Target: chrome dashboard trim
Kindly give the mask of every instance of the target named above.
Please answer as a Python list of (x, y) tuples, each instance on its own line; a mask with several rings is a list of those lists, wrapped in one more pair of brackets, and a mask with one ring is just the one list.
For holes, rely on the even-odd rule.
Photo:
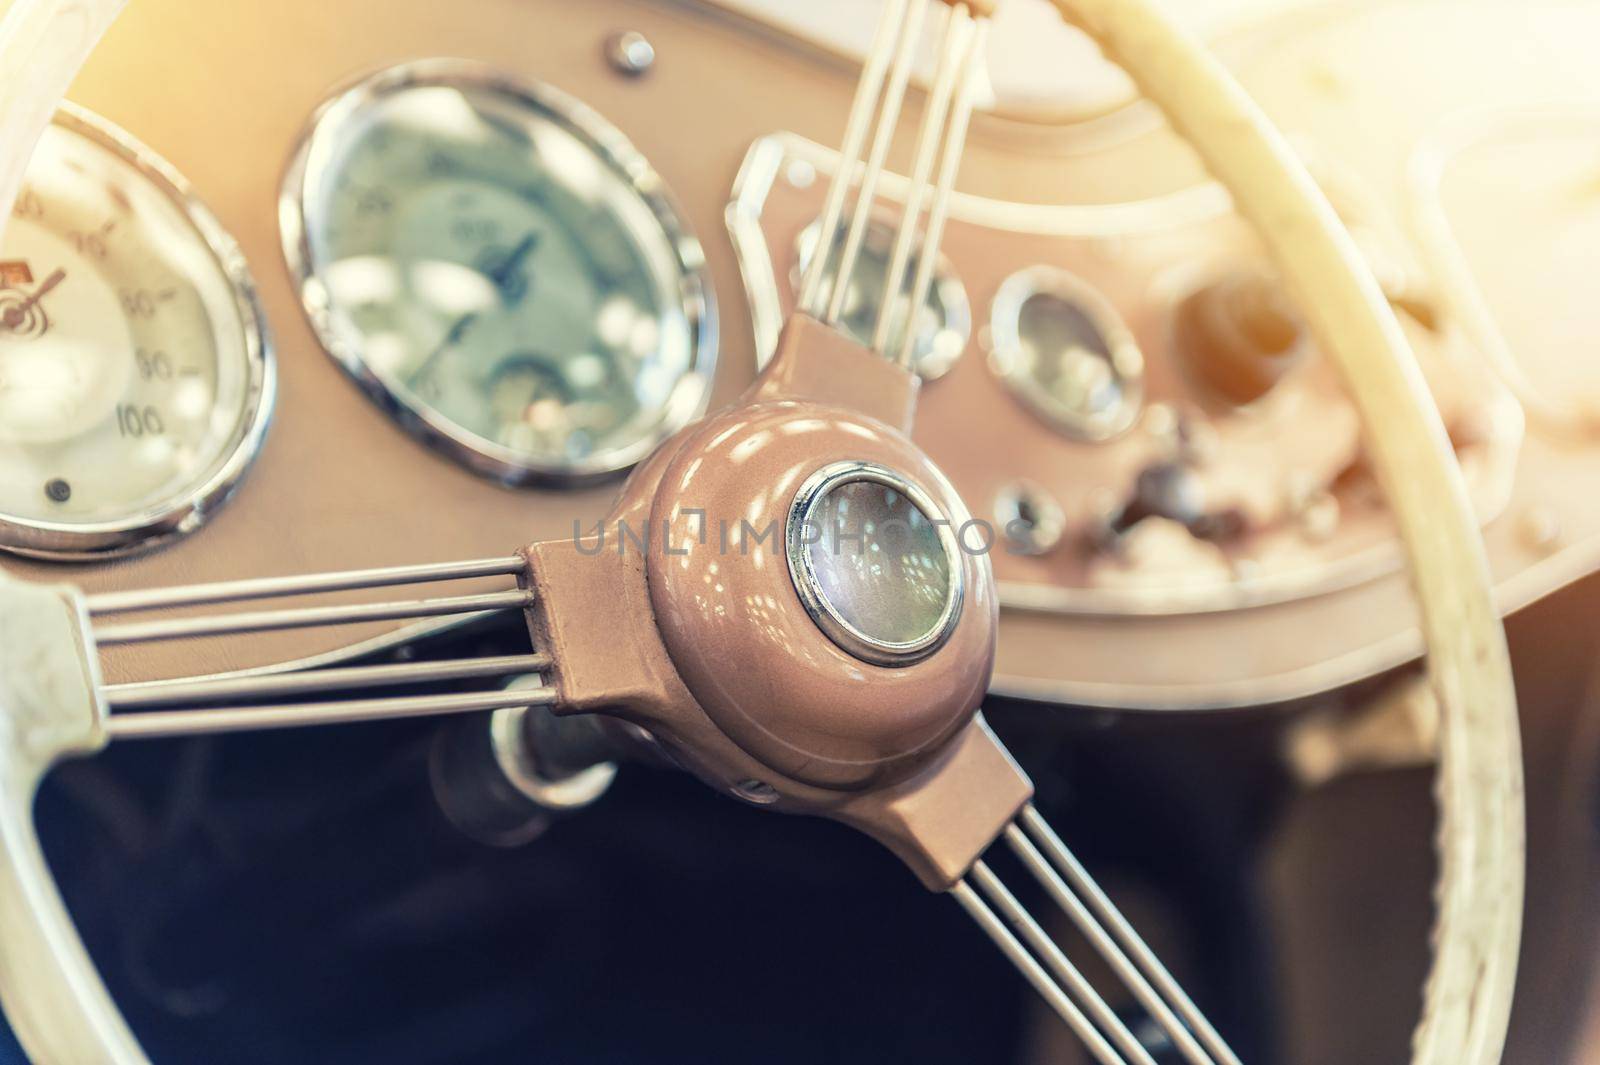
[[(1143, 409), (1144, 355), (1126, 322), (1105, 297), (1088, 282), (1065, 270), (1043, 264), (1017, 270), (1003, 281), (991, 302), (989, 363), (995, 373), (1030, 412), (1070, 439), (1094, 443), (1108, 441), (1130, 428)], [(1121, 400), (1108, 417), (1082, 416), (1065, 411), (1029, 376), (1025, 375), (1019, 361), (1022, 310), (1028, 302), (1038, 296), (1050, 296), (1078, 309), (1107, 346), (1107, 361), (1121, 388)]]
[[(750, 305), (758, 363), (764, 363), (775, 349), (783, 318), (779, 284), (760, 224), (772, 188), (792, 163), (813, 168), (813, 172), (830, 178), (838, 169), (838, 152), (793, 133), (781, 132), (758, 138), (747, 151), (724, 212)], [(1145, 200), (1103, 204), (1026, 204), (1003, 201), (956, 190), (951, 193), (951, 219), (1008, 231), (1037, 233), (1044, 236), (1093, 239), (1152, 232), (1220, 217), (1233, 211), (1231, 198), (1218, 184), (1206, 183)], [(887, 200), (903, 202), (908, 183), (903, 175), (885, 172), (880, 180), (880, 195)]]

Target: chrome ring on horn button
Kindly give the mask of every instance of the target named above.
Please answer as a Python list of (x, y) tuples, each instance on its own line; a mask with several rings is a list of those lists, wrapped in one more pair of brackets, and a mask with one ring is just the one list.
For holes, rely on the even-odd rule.
[(890, 667), (907, 666), (928, 657), (947, 641), (960, 616), (965, 592), (957, 533), (928, 494), (886, 466), (863, 462), (840, 462), (818, 469), (797, 492), (786, 522), (786, 552), (792, 580), (803, 605), (819, 628), (842, 649), (867, 662)]

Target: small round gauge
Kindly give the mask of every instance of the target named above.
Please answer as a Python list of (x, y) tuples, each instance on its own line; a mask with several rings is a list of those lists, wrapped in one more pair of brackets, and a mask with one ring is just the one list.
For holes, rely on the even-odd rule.
[(1054, 428), (1077, 440), (1105, 441), (1125, 431), (1135, 420), (1143, 402), (1143, 356), (1131, 332), (1103, 296), (1070, 273), (1050, 266), (1026, 268), (1007, 279), (998, 290), (991, 307), (991, 366), (1025, 404)]
[(0, 548), (43, 557), (101, 556), (143, 548), (194, 529), (226, 498), (258, 450), (269, 419), (275, 378), (264, 325), (240, 251), (169, 166), (117, 128), (85, 111), (68, 106), (59, 113), (34, 152), (0, 249)]
[(371, 76), (323, 105), (286, 181), (283, 216), (286, 254), (301, 279), (303, 303), (326, 349), (405, 427), (476, 471), (509, 483), (577, 480), (627, 469), (704, 409), (715, 353), (714, 307), (701, 253), (649, 166), (620, 133), (588, 108), (546, 87), (523, 85), (470, 63), (439, 60), (408, 64)]
[[(971, 313), (966, 291), (950, 263), (940, 256), (925, 304), (918, 310), (912, 356), (913, 369), (925, 380), (934, 380), (948, 371), (964, 351), (971, 334)], [(863, 344), (870, 344), (876, 329), (896, 231), (889, 223), (875, 218), (869, 220), (843, 302), (839, 323), (845, 332)], [(921, 247), (914, 247), (900, 299), (896, 301), (889, 350), (896, 351), (904, 336), (914, 268)], [(818, 239), (819, 222), (813, 222), (802, 231), (796, 242), (796, 264), (790, 279), (797, 293)], [(821, 292), (824, 303), (831, 298), (848, 227), (840, 226), (824, 272)]]

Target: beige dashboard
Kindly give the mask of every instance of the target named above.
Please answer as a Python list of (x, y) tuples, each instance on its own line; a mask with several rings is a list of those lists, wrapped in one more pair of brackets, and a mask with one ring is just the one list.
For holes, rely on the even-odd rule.
[[(1120, 106), (1104, 86), (1089, 118), (1048, 120), (999, 107), (975, 120), (945, 253), (964, 290), (972, 323), (950, 371), (925, 385), (916, 439), (950, 474), (977, 515), (1018, 480), (1044, 487), (1068, 531), (1046, 554), (995, 553), (1004, 602), (996, 690), (1060, 703), (1171, 709), (1266, 703), (1312, 694), (1401, 663), (1419, 652), (1413, 609), (1380, 506), (1361, 483), (1359, 441), (1337, 385), (1312, 352), (1286, 388), (1244, 411), (1203, 399), (1180, 369), (1174, 308), (1205, 279), (1259, 261), (1253, 242), (1188, 152), (1140, 105)], [(660, 173), (704, 249), (717, 302), (719, 351), (711, 404), (726, 402), (749, 382), (790, 305), (800, 235), (816, 214), (855, 78), (827, 49), (786, 39), (719, 4), (473, 0), (444, 17), (422, 0), (349, 0), (337, 24), (368, 29), (335, 35), (323, 4), (297, 0), (265, 7), (140, 0), (118, 21), (73, 90), (71, 98), (134, 133), (180, 169), (243, 248), (275, 343), (279, 388), (272, 425), (259, 459), (233, 498), (199, 532), (159, 550), (111, 563), (5, 562), (23, 575), (75, 580), (90, 591), (505, 555), (534, 540), (564, 538), (602, 517), (618, 486), (507, 488), (476, 475), (398, 429), (330, 360), (304, 314), (279, 233), (283, 177), (314, 111), (339, 86), (376, 69), (429, 57), (465, 57), (579, 97), (621, 130)], [(1509, 269), (1549, 236), (1593, 231), (1600, 213), (1600, 160), (1580, 148), (1594, 124), (1500, 121), (1496, 136), (1446, 141), (1434, 135), (1463, 112), (1580, 114), (1600, 100), (1600, 80), (1585, 47), (1600, 35), (1594, 6), (1418, 3), (1301, 6), (1213, 31), (1222, 54), (1400, 274), (1395, 297), (1411, 301), (1410, 334), (1467, 466), (1504, 608), (1511, 611), (1600, 566), (1600, 503), (1592, 494), (1600, 437), (1548, 413), (1600, 391), (1600, 370), (1584, 354), (1600, 311), (1581, 291), (1594, 244), (1566, 238), (1561, 268)], [(1068, 438), (1025, 407), (996, 371), (993, 305), (1008, 279), (1038, 266), (1067, 270), (1106, 299), (1136, 337), (1145, 370), (1143, 404), (1131, 428), (1109, 443)], [(1178, 423), (1198, 425), (1197, 477), (1252, 530), (1223, 545), (1155, 520), (1112, 553), (1087, 533), (1122, 507), (1142, 468), (1167, 458)], [(335, 651), (353, 637), (344, 629), (107, 650), (113, 680), (229, 671)], [(1446, 268), (1453, 249), (1415, 219), (1441, 213), (1490, 309), (1477, 319)], [(605, 43), (621, 29), (643, 33), (656, 57), (645, 76), (623, 76), (605, 58)], [(1507, 151), (1541, 160), (1537, 182), (1507, 161)], [(1041, 91), (993, 79), (1000, 103)], [(1485, 324), (1498, 330), (1515, 363), (1496, 358)], [(1414, 178), (1427, 162), (1438, 177), (1436, 196)], [(1306, 517), (1306, 502), (1337, 496), (1333, 510)]]

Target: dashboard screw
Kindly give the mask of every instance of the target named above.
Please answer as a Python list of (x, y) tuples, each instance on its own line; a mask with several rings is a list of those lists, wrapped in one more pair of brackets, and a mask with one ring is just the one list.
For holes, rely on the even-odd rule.
[(654, 47), (642, 33), (630, 30), (614, 33), (605, 41), (603, 52), (608, 62), (617, 72), (630, 77), (638, 77), (649, 71), (653, 65), (656, 57)]
[(790, 162), (785, 171), (785, 177), (791, 187), (798, 189), (809, 188), (816, 180), (816, 171), (814, 166), (809, 162), (797, 159)]

